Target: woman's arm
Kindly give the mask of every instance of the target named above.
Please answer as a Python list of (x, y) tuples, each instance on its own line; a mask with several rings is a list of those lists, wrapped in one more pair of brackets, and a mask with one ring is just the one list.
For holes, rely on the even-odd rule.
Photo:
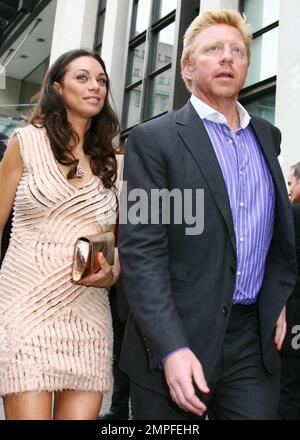
[(15, 198), (17, 187), (23, 172), (23, 163), (20, 152), (18, 139), (15, 135), (9, 142), (3, 158), (0, 164), (0, 244), (1, 241), (3, 230), (13, 206)]

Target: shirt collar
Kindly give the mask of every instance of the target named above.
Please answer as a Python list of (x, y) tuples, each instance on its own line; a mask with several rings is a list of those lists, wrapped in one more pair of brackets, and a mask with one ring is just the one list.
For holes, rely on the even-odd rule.
[[(229, 125), (228, 124), (225, 116), (208, 105), (194, 95), (192, 95), (190, 101), (193, 106), (201, 119), (206, 119), (216, 123)], [(240, 128), (245, 129), (249, 125), (251, 118), (249, 114), (243, 106), (237, 101), (237, 107), (240, 119)]]

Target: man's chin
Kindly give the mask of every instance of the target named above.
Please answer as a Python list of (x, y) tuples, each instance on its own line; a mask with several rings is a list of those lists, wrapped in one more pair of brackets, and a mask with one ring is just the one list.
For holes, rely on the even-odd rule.
[(213, 95), (214, 94), (216, 98), (225, 99), (236, 99), (240, 91), (233, 87), (215, 87), (213, 91)]

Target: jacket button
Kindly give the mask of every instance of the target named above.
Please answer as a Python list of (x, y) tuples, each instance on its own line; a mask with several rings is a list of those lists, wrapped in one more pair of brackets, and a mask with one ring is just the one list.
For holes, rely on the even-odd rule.
[(236, 267), (235, 266), (231, 266), (230, 268), (230, 272), (234, 275), (236, 275)]
[(226, 306), (224, 306), (222, 310), (222, 311), (224, 315), (228, 315), (229, 311), (229, 308)]

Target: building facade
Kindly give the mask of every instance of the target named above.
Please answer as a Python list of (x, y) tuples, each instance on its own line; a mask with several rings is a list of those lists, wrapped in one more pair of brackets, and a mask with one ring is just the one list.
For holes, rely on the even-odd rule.
[(180, 62), (183, 35), (190, 22), (202, 10), (218, 7), (235, 9), (245, 13), (253, 31), (252, 59), (246, 84), (240, 95), (240, 101), (251, 112), (267, 119), (279, 127), (283, 135), (281, 163), (286, 176), (291, 165), (300, 160), (300, 148), (296, 145), (300, 135), (300, 125), (297, 120), (297, 106), (300, 101), (300, 50), (296, 47), (300, 37), (300, 4), (298, 0), (62, 0), (26, 0), (0, 1), (0, 73), (0, 132), (9, 133), (15, 124), (21, 124), (31, 106), (30, 99), (39, 89), (43, 75), (50, 64), (63, 52), (80, 47), (94, 50), (100, 53), (105, 62), (111, 79), (114, 104), (122, 123), (120, 143), (125, 145), (128, 134), (134, 125), (184, 105), (189, 96), (180, 76)]

